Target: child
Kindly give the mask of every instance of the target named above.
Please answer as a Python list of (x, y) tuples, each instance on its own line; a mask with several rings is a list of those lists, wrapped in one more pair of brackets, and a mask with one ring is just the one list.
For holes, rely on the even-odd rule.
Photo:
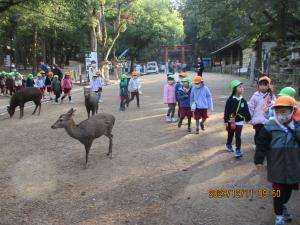
[(254, 160), (257, 170), (261, 171), (263, 168), (263, 163), (266, 156), (267, 162), (268, 180), (272, 182), (273, 192), (272, 190), (273, 197), (274, 211), (276, 215), (275, 225), (284, 225), (286, 221), (291, 221), (292, 217), (288, 210), (286, 205), (290, 198), (293, 189), (298, 189), (300, 181), (300, 159), (299, 155), (300, 149), (300, 121), (294, 121), (292, 117), (296, 104), (296, 100), (288, 96), (281, 96), (276, 101), (273, 107), (275, 110), (275, 116), (269, 120), (261, 130), (256, 139), (256, 150)]
[(55, 103), (53, 104), (58, 104), (58, 99), (60, 98), (62, 90), (61, 89), (61, 84), (59, 80), (59, 76), (58, 75), (54, 75), (54, 76), (51, 86), (53, 93), (54, 91), (55, 99)]
[[(191, 94), (190, 101), (191, 111), (194, 112), (194, 118), (196, 121), (196, 134), (199, 134), (199, 124), (204, 132), (205, 129), (204, 124), (206, 120), (208, 117), (208, 109), (213, 110), (213, 105), (211, 93), (209, 89), (204, 83), (203, 78), (199, 76), (196, 76), (193, 81), (194, 85), (192, 89)], [(200, 124), (200, 120), (201, 118), (201, 122)]]
[(163, 95), (164, 104), (168, 104), (168, 109), (169, 107), (166, 117), (166, 122), (174, 122), (178, 121), (174, 118), (175, 109), (176, 105), (175, 83), (175, 79), (173, 75), (169, 75), (167, 79), (168, 80), (164, 87), (164, 97)]
[[(296, 94), (296, 90), (294, 88), (290, 87), (286, 87), (282, 89), (281, 89), (278, 95), (279, 97), (282, 96), (289, 96), (295, 99)], [(265, 110), (265, 118), (269, 120), (270, 118), (274, 116), (274, 110), (272, 106), (270, 107), (266, 107)], [(293, 118), (294, 120), (299, 121), (300, 119), (300, 110), (297, 106), (294, 111)]]
[(98, 75), (94, 74), (90, 83), (91, 89), (91, 91), (95, 92), (96, 96), (97, 95), (99, 101), (101, 95), (102, 87), (100, 81), (97, 76)]
[(186, 78), (188, 76), (187, 73), (183, 72), (181, 74), (180, 72), (179, 79), (176, 84), (175, 88), (176, 98), (176, 102), (178, 102), (178, 118), (180, 118), (180, 102), (178, 98), (178, 92), (181, 87), (182, 89), (182, 79)]
[(192, 114), (190, 106), (190, 102), (191, 86), (190, 79), (187, 77), (186, 77), (181, 80), (182, 84), (182, 86), (178, 91), (178, 98), (180, 106), (180, 119), (178, 123), (178, 127), (180, 128), (185, 117), (189, 118), (188, 119), (188, 132), (191, 132), (191, 122)]
[(252, 119), (252, 123), (254, 130), (255, 128), (255, 133), (254, 140), (256, 140), (256, 138), (260, 130), (268, 120), (265, 118), (264, 113), (264, 108), (266, 107), (270, 107), (272, 103), (272, 101), (275, 101), (275, 95), (274, 97), (270, 88), (271, 80), (268, 76), (264, 76), (259, 79), (258, 84), (258, 91), (254, 93), (254, 94), (250, 100), (249, 105), (249, 109)]
[(34, 87), (34, 83), (35, 84), (33, 79), (33, 75), (32, 74), (28, 74), (27, 77), (26, 83), (26, 87)]
[(128, 93), (129, 95), (128, 88), (128, 83), (127, 76), (126, 74), (122, 74), (121, 76), (120, 87), (120, 101), (121, 99), (120, 106), (120, 111), (125, 111), (125, 104), (128, 99)]
[(100, 71), (97, 71), (96, 73), (98, 82), (99, 84), (99, 90), (98, 94), (99, 98), (99, 102), (103, 102), (101, 98), (102, 96), (103, 87), (105, 83)]
[(15, 91), (14, 90), (14, 80), (13, 78), (14, 74), (12, 71), (11, 73), (7, 73), (5, 87), (6, 85), (6, 93), (7, 95), (9, 90), (9, 93), (12, 97), (12, 95)]
[(132, 73), (132, 77), (129, 82), (128, 89), (128, 90), (131, 94), (131, 98), (126, 102), (127, 106), (128, 106), (131, 101), (135, 99), (133, 98), (136, 97), (137, 103), (137, 107), (140, 108), (139, 96), (142, 92), (141, 91), (141, 86), (140, 82), (137, 77), (137, 73), (134, 71)]
[(4, 96), (5, 92), (5, 86), (6, 76), (5, 78), (6, 73), (4, 71), (0, 73), (0, 84), (1, 96)]
[(66, 71), (65, 76), (63, 80), (61, 85), (62, 89), (62, 90), (64, 93), (63, 97), (61, 99), (61, 103), (63, 103), (63, 99), (67, 96), (68, 96), (70, 104), (71, 102), (72, 104), (71, 95), (71, 91), (73, 87), (73, 83), (71, 79), (70, 80), (70, 75), (71, 75), (68, 71), (67, 73)]
[(50, 99), (51, 102), (53, 100), (51, 95), (52, 91), (51, 83), (52, 83), (53, 76), (53, 72), (50, 71), (50, 73), (49, 71), (45, 79), (45, 86)]
[(22, 82), (22, 78), (20, 73), (16, 73), (15, 80), (15, 84), (14, 82), (15, 86), (15, 91), (17, 92), (21, 90), (23, 85)]
[(42, 94), (44, 100), (44, 93), (45, 89), (44, 80), (42, 78), (42, 74), (39, 73), (37, 76), (37, 79), (35, 83), (35, 87), (39, 88)]
[(232, 145), (233, 136), (235, 135), (236, 141), (236, 146), (235, 157), (238, 158), (242, 156), (241, 149), (241, 136), (242, 130), (244, 123), (244, 121), (248, 122), (252, 119), (249, 111), (247, 102), (242, 96), (244, 91), (243, 84), (238, 80), (233, 80), (230, 84), (231, 95), (226, 103), (224, 114), (224, 121), (228, 134), (226, 146), (228, 152), (234, 152)]

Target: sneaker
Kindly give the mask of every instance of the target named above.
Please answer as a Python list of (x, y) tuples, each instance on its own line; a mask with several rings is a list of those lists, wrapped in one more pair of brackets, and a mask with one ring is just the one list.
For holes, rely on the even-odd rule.
[(71, 104), (75, 103), (71, 100), (71, 101), (68, 102)]
[(196, 129), (196, 134), (199, 134), (199, 128)]
[(235, 157), (238, 158), (242, 157), (242, 155), (241, 150), (237, 148), (235, 153)]
[(165, 117), (166, 122), (171, 122), (171, 118), (168, 116)]
[(283, 214), (284, 220), (289, 222), (293, 220), (291, 219), (293, 219), (291, 214), (289, 212), (286, 205), (284, 203), (283, 208)]
[(226, 144), (227, 151), (230, 152), (234, 152), (233, 148), (231, 144)]
[(99, 102), (102, 103), (103, 103), (103, 100), (100, 99)]
[(284, 225), (285, 224), (284, 217), (282, 216), (276, 216), (275, 225)]
[(256, 145), (254, 144), (253, 143), (252, 147), (255, 152), (256, 149)]
[(172, 122), (177, 122), (177, 119), (176, 118), (172, 118), (171, 121)]
[(203, 130), (205, 130), (204, 123), (200, 123), (201, 130), (205, 131)]
[(191, 133), (191, 128), (189, 126), (187, 129), (187, 132)]

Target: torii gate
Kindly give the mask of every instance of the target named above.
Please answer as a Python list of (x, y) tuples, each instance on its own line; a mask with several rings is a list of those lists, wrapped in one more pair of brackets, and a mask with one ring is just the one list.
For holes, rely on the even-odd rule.
[(185, 64), (186, 62), (186, 52), (189, 52), (191, 49), (191, 45), (189, 44), (187, 45), (180, 45), (172, 46), (162, 45), (161, 48), (163, 52), (165, 64), (167, 65), (169, 56), (169, 52), (181, 52), (181, 63)]

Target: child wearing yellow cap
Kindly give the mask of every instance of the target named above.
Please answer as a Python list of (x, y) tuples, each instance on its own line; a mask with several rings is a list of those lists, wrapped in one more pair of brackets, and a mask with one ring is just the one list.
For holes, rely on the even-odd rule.
[(213, 109), (213, 104), (212, 97), (211, 93), (209, 89), (204, 83), (203, 78), (200, 76), (196, 76), (193, 81), (194, 86), (193, 87), (191, 92), (190, 101), (191, 109), (194, 113), (194, 118), (196, 122), (196, 134), (199, 134), (199, 126), (204, 132), (205, 128), (204, 124), (208, 116), (208, 109), (212, 111)]
[(268, 120), (269, 119), (266, 119), (264, 115), (265, 111), (264, 108), (269, 107), (270, 107), (275, 100), (276, 99), (271, 89), (271, 80), (268, 76), (264, 76), (258, 79), (258, 90), (254, 93), (249, 102), (249, 110), (252, 118), (251, 122), (255, 131), (255, 133), (254, 140), (255, 140), (260, 130)]
[(275, 116), (268, 121), (260, 131), (256, 139), (256, 150), (254, 160), (257, 170), (262, 171), (265, 158), (267, 159), (267, 167), (268, 179), (272, 184), (273, 205), (276, 216), (275, 225), (284, 225), (286, 221), (292, 221), (292, 216), (288, 210), (287, 205), (292, 193), (292, 190), (299, 190), (300, 176), (300, 159), (299, 155), (300, 149), (300, 121), (295, 121), (293, 118), (293, 114), (296, 104), (296, 100), (289, 96), (280, 96), (275, 102), (273, 107), (275, 111)]

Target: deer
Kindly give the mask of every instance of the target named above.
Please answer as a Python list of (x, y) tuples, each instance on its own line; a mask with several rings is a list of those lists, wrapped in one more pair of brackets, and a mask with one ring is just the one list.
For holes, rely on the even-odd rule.
[(110, 156), (110, 159), (112, 159), (112, 155), (113, 137), (112, 130), (115, 123), (115, 118), (113, 115), (105, 113), (100, 113), (93, 116), (77, 124), (75, 122), (73, 119), (74, 114), (76, 110), (71, 108), (67, 113), (60, 115), (58, 119), (51, 127), (52, 129), (63, 128), (65, 129), (68, 135), (77, 140), (83, 144), (85, 148), (86, 154), (85, 168), (87, 168), (88, 162), (88, 156), (94, 139), (98, 138), (104, 135), (109, 139), (109, 149), (106, 156)]
[(90, 91), (92, 92), (90, 92), (86, 94), (85, 93), (84, 99), (85, 97), (85, 106), (87, 111), (88, 117), (89, 119), (90, 117), (90, 112), (92, 112), (92, 116), (93, 116), (98, 113), (98, 106), (99, 98), (95, 93), (95, 92)]
[(24, 88), (24, 89), (20, 91), (15, 93), (11, 98), (10, 101), (9, 106), (7, 106), (7, 110), (11, 118), (14, 115), (16, 107), (20, 106), (20, 119), (23, 117), (24, 113), (24, 106), (26, 102), (33, 101), (35, 104), (35, 108), (33, 113), (31, 114), (33, 115), (35, 114), (38, 107), (39, 107), (38, 115), (40, 115), (41, 107), (41, 103), (42, 95), (41, 91), (37, 88), (33, 87), (27, 87), (29, 88)]

